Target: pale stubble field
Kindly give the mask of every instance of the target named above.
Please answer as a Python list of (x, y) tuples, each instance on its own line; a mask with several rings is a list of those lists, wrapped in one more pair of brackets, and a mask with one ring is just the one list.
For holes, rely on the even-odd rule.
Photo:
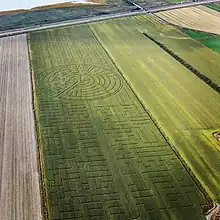
[(41, 214), (40, 194), (39, 183), (39, 177), (38, 173), (36, 143), (34, 127), (34, 118), (32, 104), (32, 100), (31, 77), (29, 69), (29, 64), (27, 40), (27, 35), (22, 35), (0, 39), (0, 110), (0, 220), (13, 220), (17, 219), (22, 220), (38, 220), (42, 219)]

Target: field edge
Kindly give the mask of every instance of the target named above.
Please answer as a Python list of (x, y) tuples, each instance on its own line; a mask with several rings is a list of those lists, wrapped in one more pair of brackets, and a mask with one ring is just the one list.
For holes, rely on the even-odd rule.
[(35, 127), (35, 133), (37, 144), (37, 155), (39, 174), (39, 178), (40, 192), (42, 211), (43, 219), (47, 220), (51, 219), (50, 216), (49, 204), (48, 199), (48, 194), (46, 184), (46, 176), (44, 167), (43, 144), (43, 140), (41, 136), (39, 118), (38, 109), (39, 111), (36, 91), (35, 76), (32, 61), (32, 56), (33, 58), (30, 40), (31, 36), (30, 32), (27, 36), (28, 52), (29, 57), (31, 81), (32, 93), (32, 104), (34, 117)]
[(123, 72), (117, 64), (111, 54), (108, 50), (103, 44), (101, 40), (91, 26), (89, 26), (92, 32), (99, 43), (103, 49), (106, 53), (109, 58), (113, 63), (118, 70), (120, 74), (123, 78), (128, 86), (131, 90), (134, 95), (137, 99), (138, 101), (149, 116), (157, 128), (176, 156), (185, 170), (186, 170), (192, 180), (195, 184), (199, 191), (202, 195), (204, 198), (204, 202), (207, 203), (209, 202), (207, 201), (213, 200), (205, 188), (200, 182), (199, 180), (195, 175), (191, 168), (189, 167), (184, 159), (171, 141), (155, 118), (154, 117), (153, 115), (148, 109), (145, 105), (140, 96), (133, 88), (132, 83), (129, 82), (129, 81)]

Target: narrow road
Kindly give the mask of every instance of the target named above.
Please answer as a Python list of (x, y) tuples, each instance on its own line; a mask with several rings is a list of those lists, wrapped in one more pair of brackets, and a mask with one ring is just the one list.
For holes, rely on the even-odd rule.
[(129, 1), (133, 4), (135, 5), (142, 10), (134, 12), (128, 12), (118, 13), (107, 15), (93, 17), (81, 19), (76, 19), (62, 22), (58, 22), (49, 24), (41, 25), (36, 25), (35, 27), (25, 28), (2, 32), (0, 34), (0, 38), (14, 35), (18, 35), (27, 33), (35, 31), (48, 29), (72, 25), (77, 24), (82, 24), (96, 22), (116, 18), (130, 16), (139, 15), (147, 13), (154, 13), (162, 11), (180, 8), (194, 6), (210, 3), (219, 2), (219, 0), (206, 0), (195, 2), (185, 3), (159, 7), (160, 8), (150, 9), (145, 9), (130, 0)]

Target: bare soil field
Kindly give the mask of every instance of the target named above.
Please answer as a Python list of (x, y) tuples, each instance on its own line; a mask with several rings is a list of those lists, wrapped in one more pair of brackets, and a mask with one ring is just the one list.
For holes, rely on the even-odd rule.
[(220, 18), (220, 13), (219, 12), (207, 7), (201, 5), (197, 7), (201, 9), (202, 9), (202, 10), (207, 12), (211, 14), (216, 16), (216, 17)]
[(40, 194), (37, 161), (34, 117), (32, 107), (31, 76), (29, 70), (29, 62), (26, 35), (21, 35), (8, 38), (4, 38), (0, 39), (0, 64), (0, 95), (0, 153), (0, 220), (38, 220), (42, 219), (41, 214)]
[[(158, 16), (163, 19), (172, 24), (182, 27), (190, 28), (196, 30), (208, 32), (220, 35), (220, 21), (219, 16), (220, 18), (220, 13), (215, 11), (211, 9), (209, 9), (203, 6), (198, 6), (196, 7), (184, 8), (165, 11), (157, 13), (157, 17)], [(203, 21), (205, 22), (200, 22)]]

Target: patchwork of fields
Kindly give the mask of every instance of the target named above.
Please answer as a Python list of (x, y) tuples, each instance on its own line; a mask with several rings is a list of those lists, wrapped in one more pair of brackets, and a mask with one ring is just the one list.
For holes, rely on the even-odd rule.
[[(184, 8), (160, 12), (157, 13), (157, 16), (172, 24), (179, 26), (193, 29), (212, 33), (219, 34), (220, 34), (220, 21), (219, 16), (220, 18), (220, 13), (216, 11), (210, 9), (204, 6), (198, 6), (194, 7)], [(205, 21), (206, 22), (201, 22), (201, 21)]]
[(206, 6), (212, 9), (220, 12), (220, 3), (216, 3), (214, 4), (209, 4)]
[[(187, 29), (182, 31), (164, 22), (159, 22), (157, 16), (177, 25), (217, 33), (219, 27), (219, 12), (201, 6), (162, 12), (152, 15), (128, 17), (89, 24), (35, 32), (29, 34), (0, 39), (0, 90), (2, 95), (0, 101), (0, 122), (2, 130), (0, 137), (0, 219), (42, 219), (42, 215), (47, 219), (81, 219), (104, 220), (108, 219), (167, 220), (204, 220), (203, 205), (210, 199), (220, 203), (220, 144), (217, 132), (220, 132), (220, 98), (218, 88), (212, 89), (209, 83), (205, 83), (193, 69), (215, 84), (220, 86), (220, 56), (217, 45), (209, 44), (210, 37), (219, 36)], [(197, 23), (208, 15), (212, 17), (213, 26), (208, 22)]]
[(181, 31), (185, 33), (190, 37), (199, 41), (209, 48), (216, 52), (220, 53), (220, 37), (219, 35), (211, 34), (206, 32), (196, 31), (191, 29), (187, 29), (185, 28)]
[[(219, 144), (212, 135), (212, 131), (219, 130), (220, 124), (220, 97), (215, 91), (211, 89), (193, 74), (156, 45), (142, 34), (142, 30), (150, 32), (150, 25), (147, 25), (147, 17), (136, 17), (128, 19), (121, 18), (116, 21), (108, 21), (91, 26), (98, 37), (125, 76), (147, 108), (148, 108), (167, 135), (189, 165), (200, 181), (214, 198), (220, 200), (219, 194), (220, 190), (219, 188), (220, 176), (219, 161), (212, 159), (219, 154)], [(134, 26), (139, 22), (139, 27)], [(144, 25), (141, 24), (144, 19)], [(114, 45), (110, 44), (114, 41)]]
[[(220, 51), (220, 37), (218, 34), (214, 34), (210, 33), (210, 28), (205, 28), (204, 31), (206, 29), (206, 32), (202, 31), (200, 31), (194, 30), (198, 28), (194, 24), (199, 22), (198, 21), (191, 25), (191, 27), (192, 29), (187, 28), (183, 28), (182, 31), (192, 38), (197, 40), (204, 44), (206, 46), (214, 51), (219, 53)], [(199, 8), (208, 13), (215, 16), (218, 20), (220, 17), (220, 12), (219, 14), (220, 8), (220, 4), (208, 4), (207, 7), (201, 6)], [(200, 20), (200, 16), (195, 15), (198, 17), (195, 19)], [(212, 24), (212, 21), (209, 17), (209, 19)], [(215, 10), (217, 11), (214, 11)]]
[(220, 85), (220, 73), (219, 68), (220, 70), (219, 54), (216, 53), (208, 48), (198, 41), (194, 40), (179, 30), (169, 25), (161, 24), (157, 21), (147, 16), (143, 16), (138, 18), (138, 22), (136, 18), (134, 23), (136, 28), (139, 24), (138, 32), (145, 32), (164, 45), (196, 69), (218, 85)]
[(135, 95), (111, 59), (102, 47), (92, 31), (88, 26), (81, 26), (30, 34), (30, 39), (32, 54), (32, 59), (36, 81), (37, 118), (41, 137), (40, 145), (43, 151), (45, 164), (45, 173), (49, 210), (52, 219), (147, 219), (201, 219), (201, 205), (204, 201), (203, 196), (177, 157)]

